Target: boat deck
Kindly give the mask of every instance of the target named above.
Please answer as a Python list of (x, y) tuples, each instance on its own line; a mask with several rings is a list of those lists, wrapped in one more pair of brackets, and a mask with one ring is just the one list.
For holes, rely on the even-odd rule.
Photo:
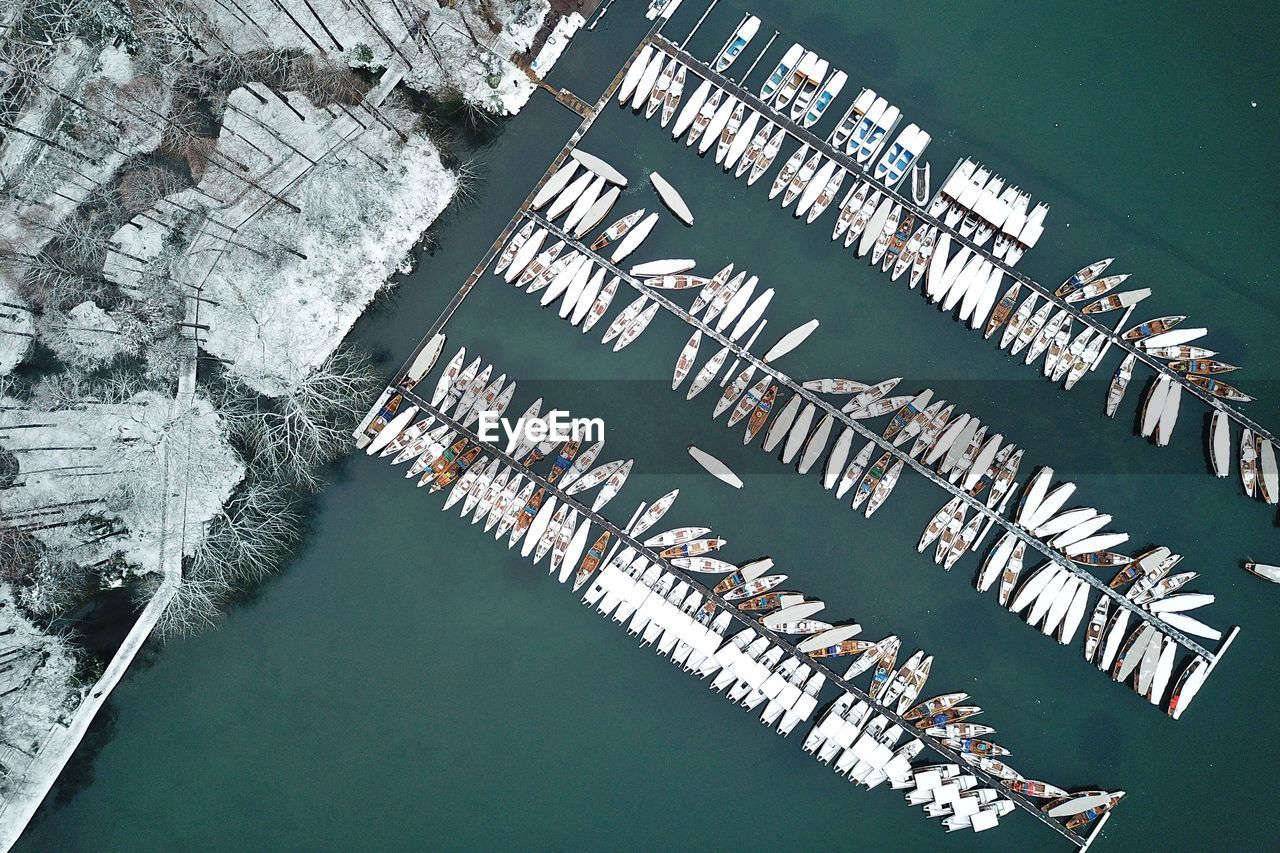
[[(714, 602), (722, 611), (730, 613), (739, 628), (751, 628), (790, 655), (799, 659), (826, 677), (827, 683), (865, 702), (902, 729), (907, 738), (921, 741), (925, 747), (950, 762), (964, 766), (986, 786), (1000, 791), (1001, 795), (1078, 847), (1086, 847), (1091, 839), (1066, 828), (1063, 824), (1043, 813), (1035, 801), (1004, 788), (997, 777), (975, 766), (968, 766), (958, 752), (925, 735), (891, 708), (880, 705), (861, 688), (846, 680), (824, 662), (799, 651), (793, 641), (770, 630), (716, 593), (700, 578), (673, 565), (653, 548), (646, 546), (609, 519), (575, 497), (568, 494), (497, 447), (482, 441), (477, 433), (446, 415), (410, 390), (398, 386), (397, 390), (421, 408), (421, 412), (432, 416), (485, 449), (486, 455), (500, 460), (508, 468), (522, 474), (559, 501), (578, 511), (579, 516), (610, 532), (616, 543), (630, 547), (703, 594), (705, 601)], [(731, 629), (725, 633), (726, 641), (736, 630)], [(825, 704), (819, 693), (819, 707)]]

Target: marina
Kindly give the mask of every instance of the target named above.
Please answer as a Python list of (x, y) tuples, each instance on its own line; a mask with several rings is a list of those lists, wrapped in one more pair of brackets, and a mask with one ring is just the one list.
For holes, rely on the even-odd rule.
[[(1052, 817), (1027, 795), (1001, 785), (1001, 778), (985, 770), (978, 763), (964, 760), (961, 755), (963, 748), (942, 738), (930, 737), (921, 733), (920, 728), (893, 709), (876, 701), (873, 686), (870, 694), (852, 683), (818, 658), (805, 653), (803, 643), (798, 646), (770, 627), (768, 619), (755, 619), (674, 562), (628, 532), (635, 519), (625, 527), (617, 525), (594, 508), (582, 503), (544, 476), (533, 471), (523, 462), (494, 446), (485, 445), (477, 434), (430, 402), (411, 390), (404, 395), (414, 403), (418, 412), (449, 428), (450, 433), (463, 436), (509, 470), (530, 481), (543, 493), (558, 500), (561, 507), (572, 507), (576, 517), (584, 520), (582, 530), (588, 529), (587, 524), (593, 524), (612, 535), (614, 552), (625, 545), (627, 552), (646, 557), (651, 565), (660, 565), (664, 572), (679, 578), (688, 590), (696, 591), (709, 604), (713, 602), (734, 622), (767, 638), (774, 648), (780, 649), (822, 675), (825, 681), (849, 696), (867, 704), (886, 720), (899, 727), (901, 732), (981, 781), (1018, 807), (1078, 847), (1086, 848), (1105, 821), (1097, 822), (1089, 836), (1083, 836)], [(529, 555), (531, 539), (542, 531), (536, 519), (529, 529), (522, 554)], [(727, 628), (720, 633), (726, 638), (735, 633), (735, 629)], [(607, 571), (610, 559), (606, 556), (603, 571)], [(454, 489), (466, 487), (460, 479)], [(567, 577), (562, 569), (561, 580)], [(464, 505), (464, 516), (469, 507)]]
[[(1005, 519), (999, 511), (991, 509), (957, 486), (954, 482), (940, 476), (909, 455), (826, 402), (814, 391), (808, 389), (768, 363), (786, 351), (800, 344), (813, 329), (798, 329), (784, 338), (795, 338), (794, 343), (784, 342), (762, 360), (749, 351), (754, 338), (745, 347), (736, 343), (736, 335), (730, 336), (722, 333), (724, 329), (713, 326), (681, 308), (664, 294), (663, 290), (654, 288), (655, 278), (644, 281), (580, 242), (575, 235), (557, 225), (552, 221), (555, 217), (547, 211), (535, 211), (527, 201), (476, 268), (467, 286), (473, 286), (518, 228), (523, 228), (522, 237), (517, 237), (516, 244), (528, 237), (531, 223), (538, 233), (546, 235), (547, 242), (553, 239), (581, 257), (589, 259), (582, 269), (596, 268), (600, 275), (611, 275), (614, 282), (622, 282), (640, 296), (633, 306), (617, 318), (606, 336), (606, 342), (612, 334), (616, 334), (613, 329), (628, 330), (639, 316), (630, 312), (639, 311), (648, 299), (649, 310), (644, 311), (643, 323), (633, 332), (625, 331), (615, 346), (615, 350), (628, 344), (634, 335), (639, 335), (659, 307), (678, 318), (689, 328), (695, 330), (695, 335), (720, 344), (725, 352), (731, 353), (738, 363), (745, 363), (750, 371), (759, 370), (764, 377), (770, 378), (791, 391), (795, 399), (807, 402), (811, 411), (816, 410), (825, 417), (824, 423), (833, 422), (840, 424), (852, 435), (856, 435), (869, 442), (868, 447), (875, 445), (889, 458), (896, 460), (895, 466), (885, 481), (887, 488), (891, 489), (899, 471), (907, 466), (946, 491), (952, 497), (953, 503), (964, 504), (977, 511), (973, 521), (975, 526), (981, 518), (987, 521), (986, 529), (996, 526), (1004, 530), (1004, 542), (1020, 541), (1021, 545), (1038, 551), (1049, 560), (1048, 566), (1057, 566), (1059, 570), (1066, 569), (1062, 576), (1073, 575), (1077, 580), (1078, 585), (1074, 598), (1084, 603), (1083, 592), (1087, 584), (1102, 594), (1102, 603), (1109, 599), (1116, 608), (1117, 614), (1123, 613), (1130, 617), (1136, 617), (1136, 626), (1148, 625), (1144, 632), (1134, 628), (1129, 644), (1141, 633), (1141, 647), (1158, 650), (1162, 647), (1159, 642), (1147, 643), (1147, 639), (1153, 636), (1163, 636), (1169, 638), (1164, 645), (1164, 658), (1172, 659), (1173, 651), (1180, 646), (1196, 656), (1196, 660), (1203, 663), (1202, 672), (1196, 672), (1197, 690), (1216, 665), (1221, 655), (1235, 639), (1236, 628), (1226, 637), (1218, 652), (1211, 652), (1178, 628), (1161, 618), (1161, 608), (1147, 609), (1135, 603), (1130, 596), (1125, 596), (1116, 592), (1095, 575), (1078, 567), (1070, 560), (1051, 550), (1038, 538), (1030, 535), (1030, 531)], [(653, 262), (636, 269), (640, 274), (664, 275), (670, 278), (677, 278), (694, 263), (690, 261)], [(741, 481), (717, 459), (691, 446), (690, 452), (708, 471), (730, 483), (740, 486)], [(689, 224), (693, 218), (683, 200), (669, 183), (655, 175), (654, 182), (660, 192), (670, 197), (663, 200)], [(530, 196), (531, 201), (573, 153), (573, 146), (583, 135), (579, 131), (547, 171)], [(642, 43), (601, 99), (601, 103), (608, 101), (617, 85), (623, 85), (628, 66), (635, 62), (646, 46)], [(418, 397), (412, 389), (401, 386), (388, 390), (402, 394), (407, 399), (415, 399), (422, 411), (434, 411)], [(602, 518), (585, 514), (585, 507), (574, 508), (612, 532), (620, 543), (625, 535), (619, 528), (606, 524)], [(1053, 609), (1058, 615), (1051, 618), (1054, 623), (1062, 619), (1068, 599), (1058, 596), (1062, 603), (1053, 603)], [(449, 317), (443, 315), (432, 328), (432, 332), (424, 342), (424, 347), (432, 336), (443, 329)], [(566, 317), (578, 295), (579, 291), (574, 289), (574, 299), (567, 299), (560, 316)], [(1143, 677), (1138, 683), (1144, 693), (1150, 681), (1144, 662)], [(1161, 694), (1170, 675), (1166, 672), (1156, 678)], [(542, 300), (544, 305), (548, 304), (547, 300), (559, 296), (555, 285)], [(1083, 615), (1083, 610), (1077, 610), (1077, 605), (1072, 603), (1071, 609), (1077, 624)], [(877, 493), (869, 507), (868, 514), (875, 509), (882, 497)], [(1087, 846), (1088, 842), (1076, 836), (1072, 841), (1079, 846)], [(802, 472), (813, 463), (807, 458), (801, 462)], [(450, 314), (462, 300), (456, 297), (455, 303), (451, 303)], [(668, 45), (671, 55), (678, 56), (673, 45)], [(724, 400), (729, 403), (733, 398), (727, 396), (733, 389), (728, 389)], [(696, 583), (690, 576), (684, 576), (687, 583)], [(589, 125), (593, 117), (588, 116), (583, 125)], [(1183, 681), (1192, 673), (1190, 669), (1183, 676)], [(1152, 702), (1156, 701), (1158, 694), (1153, 694)], [(650, 41), (656, 41), (657, 36), (651, 36)], [(1131, 670), (1127, 668), (1119, 671), (1127, 673)], [(1100, 603), (1098, 611), (1105, 612)], [(1106, 537), (1097, 537), (1101, 543)], [(824, 438), (819, 447), (826, 443)], [(738, 394), (744, 389), (738, 387)], [(1087, 649), (1086, 658), (1091, 655)], [(1110, 815), (1104, 815), (1103, 822)], [(784, 452), (784, 460), (789, 453)], [(1044, 607), (1050, 602), (1046, 599)], [(598, 282), (594, 287), (599, 290)], [(723, 365), (719, 363), (716, 370)], [(705, 279), (697, 283), (705, 283)]]
[[(683, 398), (722, 344), (645, 297), (656, 313), (619, 358), (600, 338), (643, 292), (619, 277), (611, 304), (586, 335), (577, 312), (614, 281), (596, 261), (543, 308), (551, 284), (526, 296), (492, 272), (514, 239), (542, 227), (528, 215), (506, 227), (583, 117), (542, 89), (519, 114), (475, 132), (456, 156), (478, 175), (471, 202), (452, 205), (350, 336), (387, 384), (491, 245), (487, 268), (444, 325), (449, 344), (414, 392), (426, 400), (458, 345), (518, 385), (502, 417), (515, 421), (533, 400), (606, 419), (604, 448), (586, 438), (553, 484), (557, 498), (628, 458), (636, 461), (625, 487), (597, 514), (623, 529), (639, 503), (678, 488), (681, 495), (661, 522), (633, 538), (655, 551), (689, 547), (673, 566), (707, 587), (768, 553), (788, 580), (739, 604), (777, 596), (767, 624), (803, 631), (855, 617), (865, 626), (852, 642), (900, 631), (899, 667), (921, 649), (937, 657), (919, 700), (958, 690), (986, 713), (931, 727), (930, 737), (976, 738), (1011, 750), (989, 767), (1016, 767), (1035, 806), (1056, 811), (1061, 790), (1101, 808), (1123, 787), (1121, 803), (1075, 831), (1099, 849), (1249, 849), (1273, 827), (1249, 792), (1265, 789), (1277, 752), (1256, 736), (1256, 713), (1278, 701), (1268, 639), (1277, 586), (1273, 507), (1237, 500), (1240, 426), (1221, 431), (1227, 489), (1206, 482), (1199, 434), (1210, 413), (1186, 393), (1172, 446), (1134, 440), (1151, 374), (1139, 360), (1114, 425), (1097, 416), (1119, 349), (1070, 396), (1041, 383), (1039, 366), (983, 343), (965, 326), (928, 317), (906, 280), (871, 274), (827, 239), (852, 173), (811, 228), (796, 228), (794, 210), (764, 203), (773, 180), (800, 142), (789, 138), (755, 186), (717, 172), (715, 143), (700, 159), (654, 117), (617, 107), (617, 89), (572, 150), (600, 156), (630, 180), (595, 229), (555, 224), (588, 247), (624, 214), (658, 215), (651, 235), (616, 268), (694, 258), (685, 290), (637, 280), (687, 310), (724, 264), (760, 278), (741, 316), (770, 290), (777, 294), (734, 344), (759, 358), (814, 318), (821, 326), (763, 369), (730, 351), (692, 406)], [(838, 843), (939, 850), (1019, 851), (1076, 845), (1040, 824), (984, 780), (971, 783), (930, 747), (913, 756), (910, 786), (857, 791), (802, 746), (842, 720), (840, 689), (825, 683), (813, 715), (784, 738), (761, 730), (769, 698), (745, 714), (737, 685), (703, 691), (658, 639), (642, 654), (592, 605), (545, 576), (556, 543), (536, 566), (454, 517), (469, 501), (457, 482), (432, 497), (402, 478), (408, 466), (356, 452), (326, 469), (297, 557), (200, 636), (171, 643), (131, 672), (18, 852), (51, 849), (199, 846), (212, 836), (238, 848), (400, 847), (416, 838), (467, 850), (574, 846), (656, 850), (706, 837), (708, 792), (732, 779), (732, 804), (760, 804), (763, 820), (719, 822), (717, 845), (799, 851)], [(902, 10), (887, 5), (683, 3), (661, 32), (709, 64), (749, 13), (764, 20), (724, 75), (756, 93), (791, 43), (801, 42), (849, 77), (812, 133), (824, 139), (866, 85), (902, 111), (894, 137), (913, 121), (932, 134), (930, 187), (916, 195), (910, 171), (895, 188), (925, 209), (955, 163), (968, 156), (1052, 206), (1043, 237), (1015, 267), (1049, 287), (1097, 256), (1119, 256), (1107, 274), (1135, 274), (1108, 295), (1147, 285), (1156, 292), (1122, 325), (1120, 309), (1099, 318), (1122, 331), (1157, 315), (1190, 314), (1180, 325), (1212, 329), (1199, 345), (1243, 369), (1214, 376), (1259, 397), (1241, 410), (1266, 425), (1276, 396), (1265, 378), (1277, 350), (1266, 254), (1271, 164), (1201, 159), (1214, 140), (1263, 145), (1277, 124), (1261, 27), (1231, 27), (1243, 8), (1208, 18), (1173, 8), (1166, 27), (1114, 28), (1100, 7), (1062, 18), (1047, 6), (1004, 5), (983, 16), (940, 7), (893, 27)], [(903, 377), (882, 399), (935, 391), (925, 411), (968, 415), (1026, 454), (1005, 517), (1016, 523), (1023, 489), (1044, 463), (1078, 490), (1033, 533), (1059, 555), (1057, 527), (1116, 518), (1093, 535), (1129, 533), (1112, 551), (1135, 556), (1159, 542), (1186, 556), (1165, 578), (1198, 572), (1155, 612), (1244, 629), (1230, 646), (1189, 633), (1219, 660), (1178, 722), (1127, 685), (1160, 682), (1162, 652), (1143, 677), (1144, 650), (1122, 689), (1080, 661), (1091, 605), (1068, 647), (1026, 625), (1036, 601), (1012, 618), (995, 605), (1002, 579), (975, 594), (1005, 529), (996, 526), (950, 570), (910, 550), (951, 493), (907, 467), (871, 517), (832, 495), (843, 484), (833, 457), (852, 462), (867, 441), (832, 418), (820, 451), (824, 411), (816, 408), (789, 466), (759, 449), (793, 394), (771, 372), (781, 372), (837, 408), (888, 377)], [(547, 81), (591, 106), (648, 28), (643, 4), (603, 3), (600, 27), (578, 33)], [(1013, 810), (976, 841), (941, 801)], [(650, 171), (665, 177), (696, 217), (692, 229), (678, 222), (647, 180)], [(718, 459), (745, 484), (736, 492), (688, 454), (690, 443)], [(671, 371), (696, 332), (700, 345), (676, 391)], [(378, 394), (365, 391), (340, 428), (347, 435)], [(859, 421), (878, 436), (906, 403), (900, 398), (879, 418)], [(1031, 547), (1008, 604), (1042, 561)], [(178, 718), (184, 749), (155, 754)], [(488, 478), (494, 456), (479, 454), (469, 486)], [(1211, 592), (1216, 601), (1191, 611), (1163, 609)], [(562, 453), (557, 448), (531, 468), (546, 480)], [(593, 506), (599, 486), (572, 494), (574, 511)], [(690, 70), (674, 118), (703, 79)], [(604, 529), (592, 521), (582, 544), (584, 559)], [(816, 659), (842, 675), (849, 656)], [(720, 403), (749, 368), (738, 402)], [(1192, 34), (1189, 45), (1164, 42), (1171, 29)], [(763, 420), (749, 447), (740, 443), (758, 413)], [(754, 395), (757, 409), (722, 429)], [(1108, 583), (1118, 568), (1083, 567)], [(1176, 666), (1164, 698), (1181, 697)], [(785, 634), (797, 651), (812, 634)], [(850, 681), (868, 693), (869, 670)]]
[[(985, 247), (974, 243), (968, 234), (932, 217), (910, 198), (910, 188), (903, 194), (891, 187), (879, 185), (878, 190), (914, 215), (919, 222), (933, 226), (961, 247), (986, 260), (992, 267), (1041, 298), (1106, 341), (1106, 350), (1115, 347), (1151, 369), (1156, 375), (1181, 386), (1182, 390), (1198, 398), (1214, 411), (1220, 411), (1237, 424), (1274, 444), (1275, 436), (1238, 408), (1212, 393), (1193, 376), (1175, 370), (1136, 343), (1121, 336), (1121, 329), (1112, 327), (1092, 313), (1086, 313), (1083, 308), (1058, 296), (1055, 289), (1036, 282)], [(727, 92), (786, 131), (788, 138), (823, 156), (849, 173), (870, 179), (873, 163), (858, 161), (764, 102), (745, 86), (746, 81), (736, 82), (719, 73), (658, 32), (649, 37), (653, 44), (718, 89)]]

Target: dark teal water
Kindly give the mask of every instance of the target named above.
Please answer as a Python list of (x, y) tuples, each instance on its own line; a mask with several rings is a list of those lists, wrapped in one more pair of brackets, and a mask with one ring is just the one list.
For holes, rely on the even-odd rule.
[[(645, 650), (475, 529), (440, 514), (437, 502), (362, 456), (338, 465), (316, 511), (313, 534), (290, 568), (211, 633), (171, 644), (116, 691), (108, 743), (76, 768), (94, 782), (41, 814), (23, 850), (537, 848), (976, 849), (975, 836), (947, 834), (889, 790), (858, 791), (802, 755), (803, 727), (784, 741)], [(1022, 772), (1068, 787), (1126, 789), (1131, 795), (1107, 826), (1101, 849), (1272, 849), (1279, 822), (1268, 798), (1279, 752), (1268, 735), (1269, 711), (1280, 698), (1274, 659), (1276, 590), (1242, 573), (1241, 559), (1280, 557), (1273, 512), (1205, 474), (1199, 406), (1187, 403), (1171, 448), (1156, 449), (1100, 415), (1109, 366), (1067, 395), (925, 306), (920, 297), (829, 248), (830, 215), (810, 229), (765, 202), (766, 186), (731, 181), (651, 124), (611, 106), (582, 144), (637, 178), (618, 209), (657, 203), (639, 176), (656, 168), (682, 190), (699, 219), (692, 230), (664, 223), (641, 254), (696, 257), (709, 269), (732, 259), (777, 289), (766, 339), (815, 316), (823, 327), (782, 365), (793, 375), (905, 376), (974, 412), (1080, 486), (1076, 500), (1111, 513), (1137, 544), (1166, 543), (1202, 575), (1195, 587), (1219, 595), (1205, 618), (1244, 631), (1190, 710), (1177, 724), (972, 590), (973, 558), (946, 574), (911, 548), (942, 496), (910, 475), (870, 522), (710, 421), (711, 391), (691, 404), (664, 389), (686, 331), (665, 315), (631, 348), (616, 356), (489, 276), (451, 324), (451, 341), (483, 353), (521, 381), (515, 411), (537, 395), (608, 422), (607, 457), (635, 456), (638, 470), (610, 512), (616, 517), (676, 485), (683, 493), (667, 522), (709, 524), (728, 539), (731, 560), (771, 553), (798, 587), (827, 601), (832, 617), (855, 616), (875, 637), (891, 631), (937, 655), (929, 689), (970, 691)], [(816, 48), (851, 74), (836, 115), (863, 84), (883, 92), (936, 137), (927, 155), (939, 180), (959, 155), (976, 156), (1053, 206), (1045, 238), (1020, 264), (1032, 277), (1055, 282), (1096, 257), (1117, 255), (1117, 268), (1155, 291), (1143, 314), (1188, 313), (1262, 400), (1251, 409), (1263, 423), (1277, 424), (1275, 258), (1278, 111), (1274, 7), (1167, 4), (1143, 11), (1099, 3), (804, 3), (773, 7), (739, 74), (774, 27), (784, 31), (751, 80), (756, 85), (792, 39)], [(476, 157), (484, 175), (475, 204), (451, 211), (437, 230), (440, 246), (356, 332), (395, 369), (578, 121), (542, 94)], [(638, 12), (619, 2), (601, 27), (573, 45), (551, 79), (592, 101), (647, 26)], [(982, 849), (1022, 850), (1064, 845), (1021, 813), (981, 837)], [(720, 455), (748, 481), (734, 494), (695, 471), (682, 449), (692, 441)], [(710, 56), (741, 14), (725, 0), (688, 47)], [(702, 9), (688, 0), (668, 31), (683, 36)], [(1132, 417), (1137, 381), (1122, 411)]]

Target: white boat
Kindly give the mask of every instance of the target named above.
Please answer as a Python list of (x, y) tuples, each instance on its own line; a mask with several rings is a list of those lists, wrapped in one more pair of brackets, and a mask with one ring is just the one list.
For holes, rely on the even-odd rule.
[(714, 60), (713, 67), (716, 72), (722, 72), (729, 68), (758, 31), (760, 19), (753, 15), (749, 15), (738, 27)]
[(574, 239), (580, 239), (599, 225), (612, 209), (621, 193), (621, 187), (614, 186), (605, 191), (587, 211), (582, 216), (573, 232)]
[(687, 225), (692, 225), (694, 220), (692, 213), (687, 205), (676, 189), (657, 172), (652, 172), (649, 177), (664, 204), (682, 221)]
[(890, 105), (885, 110), (860, 145), (855, 156), (859, 163), (869, 163), (884, 144), (887, 135), (897, 123), (900, 117), (900, 110), (895, 106)]
[(700, 111), (705, 101), (711, 93), (712, 85), (709, 80), (704, 80), (685, 102), (673, 125), (672, 134), (673, 139), (678, 139), (686, 132)]
[(1016, 264), (1025, 252), (1034, 246), (1042, 235), (1044, 230), (1044, 220), (1049, 209), (1048, 205), (1042, 202), (1038, 204), (1027, 217), (1026, 221), (1013, 244), (1008, 247), (1004, 259), (1010, 265)]
[(888, 187), (895, 187), (908, 172), (931, 139), (930, 135), (912, 122), (900, 133), (877, 163), (874, 172), (874, 178), (881, 181)]
[(570, 234), (575, 233), (576, 228), (585, 215), (594, 205), (604, 192), (607, 182), (603, 176), (595, 176), (593, 180), (575, 201), (571, 207), (562, 225), (563, 229)]
[(723, 133), (735, 113), (742, 105), (734, 96), (727, 96), (720, 104), (715, 111), (702, 134), (698, 149), (698, 155), (703, 155), (714, 146), (720, 142)]
[(839, 94), (847, 80), (846, 73), (838, 70), (827, 79), (813, 99), (812, 103), (801, 120), (801, 126), (808, 128), (817, 123), (833, 101)]
[(572, 159), (564, 164), (547, 181), (538, 192), (531, 203), (531, 209), (540, 210), (561, 192), (574, 177), (580, 165), (579, 160)]
[[(837, 168), (837, 164), (832, 160), (826, 160), (808, 182), (800, 196), (793, 213), (794, 218), (802, 218), (816, 202), (819, 196), (826, 188)], [(839, 174), (843, 175), (843, 169)]]
[(639, 224), (631, 228), (621, 240), (617, 242), (610, 257), (611, 261), (616, 263), (624, 259), (635, 251), (652, 230), (658, 220), (658, 214), (654, 212), (645, 217)]
[(911, 184), (912, 198), (917, 206), (923, 208), (929, 201), (930, 180), (931, 176), (929, 163), (920, 161), (918, 155), (922, 152), (917, 152), (914, 165), (912, 169), (912, 180)]
[(625, 105), (631, 98), (647, 68), (653, 58), (656, 51), (653, 45), (649, 44), (644, 47), (632, 63), (623, 79), (618, 91), (618, 105)]
[(818, 91), (827, 75), (829, 64), (827, 60), (819, 58), (806, 67), (802, 62), (801, 70), (805, 71), (791, 107), (790, 115), (793, 121), (801, 121), (808, 109), (813, 102)]
[(593, 182), (600, 180), (599, 176), (589, 171), (586, 171), (562, 190), (548, 208), (546, 214), (547, 220), (555, 220), (568, 211)]
[(1230, 420), (1222, 410), (1215, 410), (1212, 416), (1210, 430), (1210, 458), (1215, 476), (1222, 479), (1230, 475)]
[(876, 101), (876, 93), (872, 90), (864, 88), (857, 98), (847, 111), (829, 137), (829, 142), (834, 148), (838, 149), (844, 146), (866, 113)]
[(661, 259), (632, 266), (630, 270), (631, 275), (638, 278), (658, 277), (686, 272), (695, 266), (696, 261), (692, 259)]
[(798, 43), (794, 43), (786, 52), (773, 71), (762, 86), (760, 92), (761, 100), (767, 102), (777, 93), (783, 82), (787, 80), (804, 53), (804, 48)]
[(576, 148), (570, 151), (570, 156), (579, 162), (586, 168), (596, 174), (603, 177), (611, 183), (624, 187), (628, 185), (627, 178), (617, 169), (599, 157)]
[(744, 485), (742, 480), (724, 463), (710, 454), (693, 445), (688, 445), (687, 450), (690, 456), (710, 474), (736, 489), (741, 489)]
[(802, 85), (811, 75), (820, 60), (816, 53), (807, 50), (786, 76), (778, 88), (774, 103), (775, 108), (780, 111), (790, 104)]
[[(726, 172), (734, 169), (748, 149), (757, 139), (757, 127), (762, 116), (759, 112), (752, 111), (744, 120), (736, 132), (726, 151), (723, 161), (723, 167)], [(767, 123), (766, 130), (760, 138), (759, 146), (755, 150), (759, 151), (767, 140)]]
[(663, 67), (666, 63), (666, 54), (658, 50), (645, 68), (639, 79), (630, 102), (630, 108), (634, 111), (639, 111), (648, 101)]
[(811, 333), (820, 325), (818, 319), (813, 319), (784, 335), (765, 355), (762, 360), (766, 364), (776, 360), (794, 349), (804, 342)]
[(867, 141), (873, 129), (877, 126), (879, 121), (889, 107), (887, 100), (882, 97), (876, 97), (863, 113), (861, 117), (851, 132), (845, 144), (846, 152), (849, 156), (855, 156), (859, 151), (863, 143)]
[(893, 197), (885, 197), (867, 222), (861, 232), (861, 236), (856, 255), (860, 258), (866, 256), (871, 249), (882, 232), (884, 227), (897, 203)]

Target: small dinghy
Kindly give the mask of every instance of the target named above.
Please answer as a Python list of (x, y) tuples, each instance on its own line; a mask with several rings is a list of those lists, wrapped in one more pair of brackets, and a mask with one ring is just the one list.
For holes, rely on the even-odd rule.
[(693, 445), (688, 445), (687, 450), (690, 456), (710, 474), (736, 489), (741, 489), (744, 485), (742, 480), (724, 463), (710, 454)]
[(694, 220), (693, 214), (676, 189), (657, 172), (652, 172), (649, 177), (664, 204), (682, 221), (687, 225), (692, 225)]

